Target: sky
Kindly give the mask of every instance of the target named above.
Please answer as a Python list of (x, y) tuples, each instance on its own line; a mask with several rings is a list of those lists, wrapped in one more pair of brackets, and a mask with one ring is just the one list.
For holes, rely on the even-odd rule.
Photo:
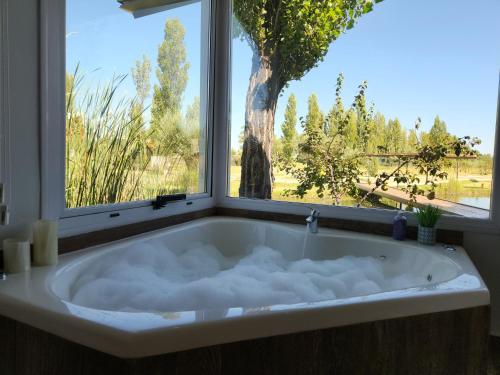
[[(147, 55), (152, 65), (151, 81), (152, 85), (158, 82), (156, 78), (156, 61), (158, 53), (158, 48), (164, 37), (164, 28), (166, 20), (178, 18), (185, 27), (185, 42), (188, 61), (190, 65), (188, 82), (184, 95), (183, 105), (185, 109), (200, 93), (200, 55), (202, 39), (201, 32), (201, 4), (197, 3), (136, 19), (130, 14), (120, 9), (117, 0), (67, 0), (66, 21), (66, 68), (68, 72), (74, 72), (77, 65), (81, 74), (85, 74), (85, 79), (89, 86), (108, 81), (115, 75), (127, 74), (128, 76), (121, 88), (120, 92), (124, 95), (134, 97), (135, 89), (131, 76), (131, 70), (137, 60), (142, 60), (143, 55)], [(146, 104), (151, 102), (152, 92)]]
[[(316, 93), (323, 111), (327, 112), (333, 103), (336, 78), (341, 71), (345, 75), (343, 102), (350, 105), (360, 82), (368, 80), (367, 98), (387, 119), (397, 117), (406, 128), (411, 128), (418, 116), (422, 118), (424, 131), (429, 129), (436, 115), (446, 122), (450, 132), (458, 136), (469, 135), (480, 137), (483, 143), (478, 147), (481, 152), (492, 153), (496, 118), (500, 67), (500, 0), (385, 0), (375, 6), (373, 12), (363, 16), (355, 26), (332, 43), (325, 61), (308, 73), (299, 81), (292, 82), (279, 100), (275, 127), (277, 136), (282, 135), (279, 129), (284, 117), (284, 108), (291, 92), (297, 96), (299, 117), (307, 114), (307, 99), (311, 93)], [(179, 18), (186, 28), (186, 46), (190, 68), (188, 85), (184, 97), (184, 108), (200, 93), (200, 47), (202, 42), (201, 7), (198, 3), (138, 19), (119, 9), (116, 0), (67, 0), (67, 70), (72, 71), (78, 62), (93, 83), (109, 80), (112, 74), (129, 74), (132, 66), (145, 53), (154, 64), (156, 59), (157, 49), (163, 38), (163, 27), (167, 18)], [(251, 63), (251, 51), (246, 43), (234, 38), (232, 45), (232, 147), (237, 147), (239, 135), (244, 124), (244, 105)], [(121, 90), (124, 95), (134, 95), (133, 81), (128, 77)], [(153, 68), (152, 83), (156, 81)]]

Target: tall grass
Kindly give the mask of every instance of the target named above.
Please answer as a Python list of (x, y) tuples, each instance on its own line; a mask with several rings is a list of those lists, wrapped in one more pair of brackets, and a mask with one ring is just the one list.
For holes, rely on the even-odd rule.
[(66, 128), (66, 206), (73, 207), (113, 203), (131, 200), (136, 193), (142, 175), (148, 166), (150, 158), (146, 142), (149, 135), (144, 126), (141, 113), (130, 110), (135, 107), (134, 102), (117, 96), (118, 89), (126, 77), (117, 75), (107, 84), (99, 85), (94, 89), (83, 89), (84, 77), (75, 72), (75, 76), (67, 76)]
[[(79, 74), (77, 69), (74, 75), (67, 75), (66, 83), (66, 207), (79, 207), (124, 202), (135, 200), (150, 199), (159, 194), (174, 192), (189, 192), (196, 191), (198, 187), (198, 175), (197, 162), (186, 164), (187, 155), (193, 155), (194, 151), (185, 150), (187, 142), (182, 129), (182, 120), (176, 121), (170, 132), (166, 131), (159, 136), (148, 125), (144, 120), (144, 110), (135, 99), (129, 99), (120, 93), (120, 87), (127, 76), (115, 76), (107, 84), (85, 87), (85, 76)], [(174, 116), (165, 116), (165, 121), (171, 121)]]

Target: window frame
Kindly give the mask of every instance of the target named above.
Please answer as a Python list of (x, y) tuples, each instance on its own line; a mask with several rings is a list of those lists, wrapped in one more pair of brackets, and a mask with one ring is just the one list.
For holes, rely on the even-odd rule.
[[(206, 137), (205, 178), (206, 192), (202, 193), (189, 194), (186, 201), (169, 203), (165, 209), (153, 210), (151, 203), (154, 197), (149, 200), (136, 201), (77, 208), (66, 208), (65, 195), (65, 140), (66, 116), (65, 112), (66, 32), (66, 0), (42, 0), (40, 9), (41, 21), (40, 43), (41, 75), (40, 93), (41, 101), (41, 125), (40, 136), (41, 158), (41, 218), (60, 221), (59, 235), (66, 236), (101, 229), (160, 218), (214, 207), (214, 201), (212, 185), (213, 111), (214, 40), (215, 31), (214, 22), (214, 0), (202, 0), (202, 28), (206, 26), (209, 31), (205, 41), (207, 59), (206, 74), (201, 74), (201, 79), (206, 81), (205, 101), (206, 113), (202, 113), (202, 119), (206, 124)], [(190, 0), (186, 0), (187, 5), (194, 2)]]
[[(262, 211), (306, 216), (310, 206), (319, 209), (322, 217), (368, 222), (391, 223), (395, 214), (394, 210), (375, 208), (361, 208), (229, 197), (228, 192), (230, 177), (231, 83), (232, 34), (232, 0), (210, 0), (210, 46), (207, 115), (207, 193), (191, 195), (187, 198), (193, 203), (188, 206), (185, 202), (171, 203), (165, 210), (153, 211), (149, 201), (141, 201), (72, 209), (65, 209), (64, 183), (65, 179), (64, 151), (65, 143), (65, 0), (41, 0), (41, 182), (41, 218), (60, 220), (60, 235), (65, 236), (190, 212), (216, 207)], [(494, 154), (491, 210), (490, 219), (477, 219), (448, 215), (444, 215), (438, 224), (438, 228), (481, 233), (500, 233), (500, 89), (499, 85)], [(408, 214), (410, 226), (416, 224), (415, 215)], [(110, 218), (110, 213), (120, 212), (120, 217)]]
[(3, 185), (4, 202), (0, 202), (2, 204), (9, 205), (11, 192), (10, 185), (10, 167), (11, 163), (10, 158), (10, 132), (9, 103), (9, 68), (8, 49), (9, 45), (8, 40), (8, 3), (4, 1), (0, 3), (0, 181)]
[[(219, 170), (216, 181), (225, 181), (224, 185), (217, 183), (217, 206), (226, 208), (241, 209), (307, 216), (311, 207), (318, 209), (323, 217), (357, 221), (385, 223), (392, 223), (395, 214), (395, 210), (379, 208), (360, 208), (344, 206), (331, 206), (315, 204), (241, 198), (229, 196), (230, 173), (231, 91), (231, 62), (225, 64), (227, 68), (224, 77), (224, 85), (228, 89), (224, 92), (227, 108), (226, 129), (218, 129), (215, 135), (216, 139), (225, 137), (227, 146), (223, 148), (223, 153), (218, 154), (217, 164), (225, 166)], [(438, 224), (438, 228), (470, 232), (491, 233), (500, 233), (500, 90), (500, 74), (498, 95), (495, 138), (493, 160), (493, 174), (490, 213), (490, 219), (480, 219), (444, 214)], [(223, 46), (227, 51), (217, 51), (217, 53), (231, 56), (232, 0), (222, 0), (223, 6), (228, 9), (225, 19), (225, 28), (228, 34), (228, 41)], [(408, 213), (409, 225), (417, 225), (415, 214)], [(218, 146), (223, 146), (219, 139)]]

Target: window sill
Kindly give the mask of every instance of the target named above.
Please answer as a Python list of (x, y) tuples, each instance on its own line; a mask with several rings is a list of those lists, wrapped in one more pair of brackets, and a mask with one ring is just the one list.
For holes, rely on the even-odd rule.
[[(218, 207), (229, 209), (238, 209), (256, 211), (280, 214), (297, 215), (307, 216), (311, 206), (320, 211), (322, 218), (327, 218), (352, 221), (362, 223), (392, 224), (396, 211), (385, 209), (332, 206), (266, 200), (246, 199), (227, 197), (219, 201)], [(500, 233), (500, 227), (494, 220), (488, 219), (475, 219), (464, 217), (448, 215), (443, 215), (438, 224), (437, 228), (452, 231), (496, 234)], [(409, 226), (418, 226), (414, 214), (408, 213), (408, 222)]]
[[(115, 209), (111, 206), (104, 212), (95, 212), (96, 208), (87, 208), (66, 210), (66, 215), (59, 220), (59, 237), (67, 237), (117, 227), (133, 224), (138, 224), (183, 214), (206, 210), (214, 208), (214, 199), (206, 194), (188, 197), (189, 200), (170, 203), (164, 208), (160, 210), (153, 210), (151, 205), (144, 206), (145, 202), (138, 202), (124, 205), (114, 205)], [(78, 216), (73, 214), (78, 211)], [(115, 216), (116, 212), (120, 215)], [(71, 217), (69, 213), (73, 213)]]

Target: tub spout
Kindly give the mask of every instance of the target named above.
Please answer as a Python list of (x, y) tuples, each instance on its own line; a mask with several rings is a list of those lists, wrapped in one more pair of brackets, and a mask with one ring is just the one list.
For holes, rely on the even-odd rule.
[(306, 219), (307, 227), (307, 228), (310, 233), (314, 234), (318, 232), (318, 220), (320, 212), (315, 209), (311, 209), (310, 217), (309, 215)]

